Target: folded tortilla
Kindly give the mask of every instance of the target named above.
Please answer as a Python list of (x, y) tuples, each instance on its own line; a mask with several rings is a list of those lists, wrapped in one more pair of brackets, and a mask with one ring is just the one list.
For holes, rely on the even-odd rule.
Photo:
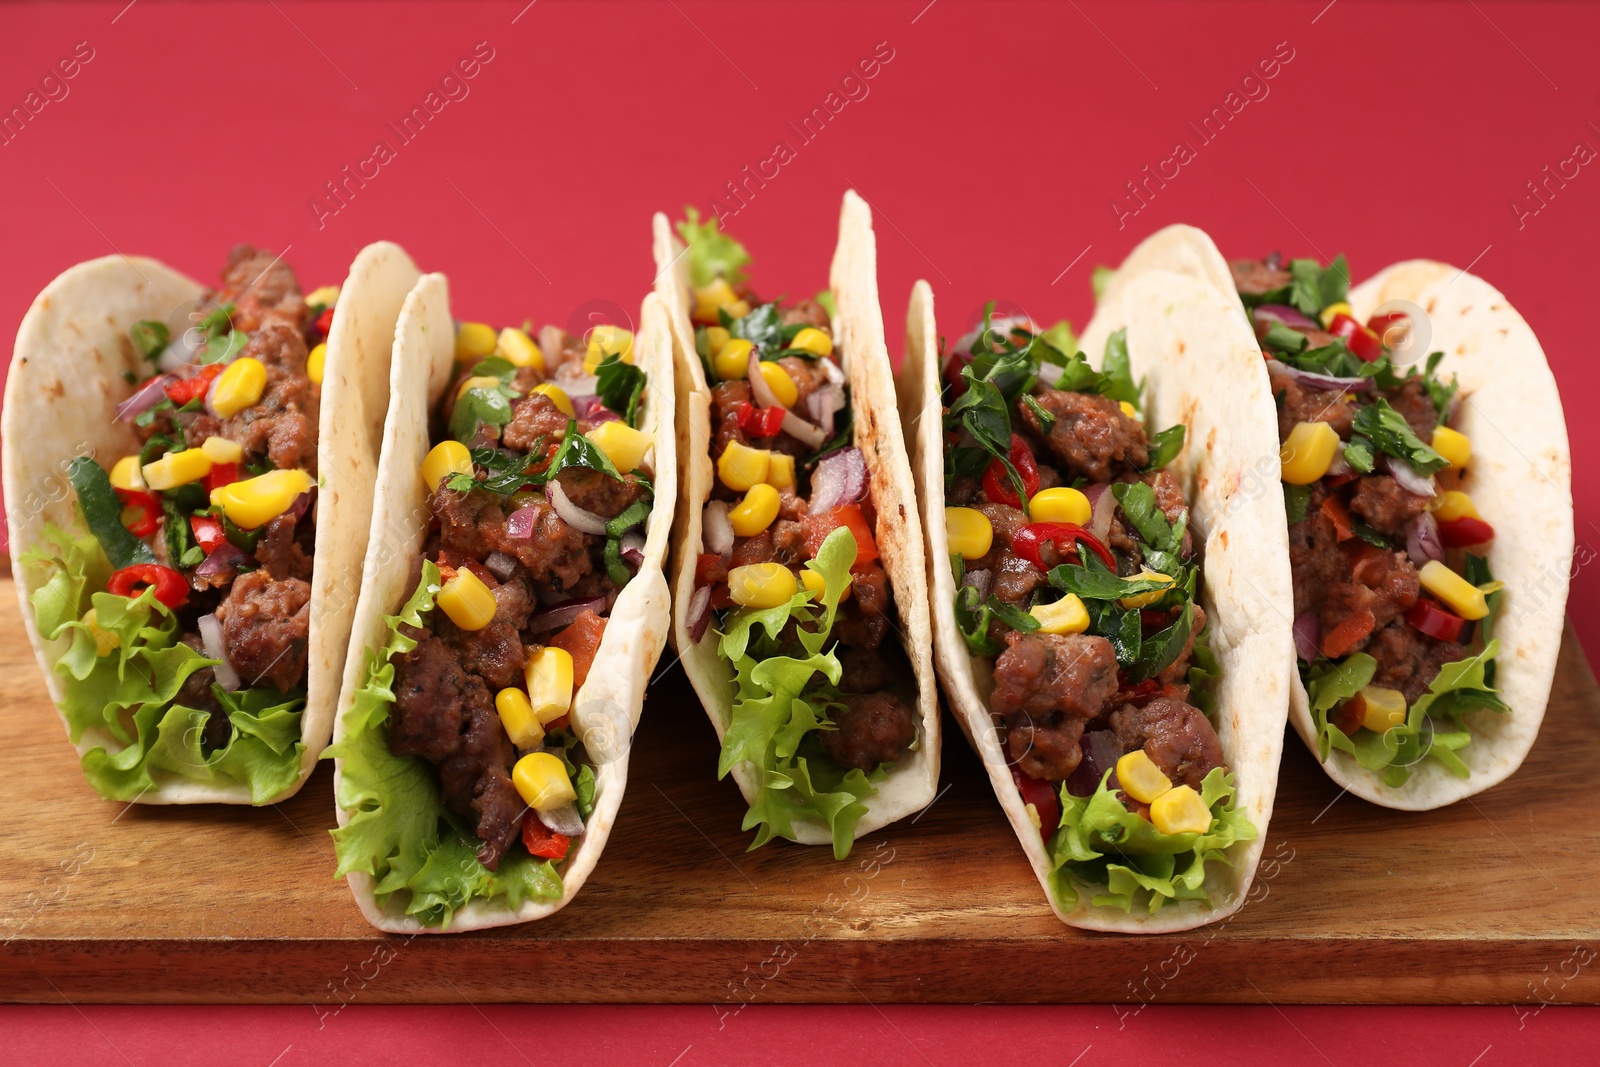
[[(636, 364), (648, 374), (640, 427), (653, 438), (657, 478), (641, 566), (616, 598), (586, 681), (573, 697), (570, 716), (596, 771), (594, 809), (560, 871), (560, 895), (525, 899), (513, 906), (506, 895), (481, 896), (455, 908), (446, 926), (415, 918), (413, 894), (404, 888), (379, 894), (383, 870), (341, 869), (364, 916), (376, 928), (395, 933), (452, 933), (528, 922), (553, 914), (574, 898), (599, 860), (625, 791), (631, 738), (641, 716), (646, 684), (665, 645), (669, 623), (669, 594), (663, 571), (677, 491), (671, 472), (676, 471), (671, 345), (666, 313), (655, 294), (645, 297), (634, 351)], [(364, 712), (351, 710), (371, 680), (375, 653), (389, 639), (389, 619), (413, 593), (410, 564), (422, 551), (431, 515), (421, 464), (432, 446), (429, 421), (453, 375), (455, 334), (445, 276), (429, 273), (407, 296), (394, 331), (389, 403), (376, 484), (376, 497), (334, 730), (336, 816), (341, 833), (389, 834), (394, 824), (424, 819), (439, 824), (443, 810), (435, 792), (413, 794), (416, 803), (407, 810), (379, 810), (373, 784), (348, 775), (345, 747)], [(437, 776), (434, 767), (419, 757), (407, 757), (424, 775)]]
[(994, 686), (991, 660), (970, 654), (954, 613), (956, 591), (945, 524), (943, 413), (937, 332), (931, 287), (920, 280), (913, 288), (908, 316), (907, 355), (898, 378), (902, 420), (914, 429), (913, 454), (929, 549), (936, 661), (953, 712), (983, 762), (997, 796), (1058, 918), (1078, 928), (1143, 933), (1182, 931), (1228, 916), (1244, 903), (1260, 858), (1274, 802), (1293, 655), (1290, 619), (1274, 607), (1291, 592), (1286, 534), (1275, 460), (1264, 476), (1255, 466), (1262, 449), (1276, 447), (1274, 408), (1261, 360), (1242, 317), (1208, 285), (1176, 274), (1152, 271), (1102, 300), (1079, 345), (1097, 367), (1109, 334), (1125, 328), (1133, 378), (1149, 380), (1147, 416), (1153, 426), (1187, 425), (1185, 448), (1170, 465), (1189, 504), (1189, 528), (1204, 539), (1204, 582), (1199, 599), (1207, 614), (1211, 647), (1221, 669), (1215, 730), (1236, 783), (1235, 802), (1258, 831), (1253, 839), (1232, 844), (1223, 862), (1207, 863), (1205, 888), (1211, 899), (1167, 901), (1154, 915), (1086, 903), (1106, 887), (1055, 892), (1051, 854), (1013, 781), (987, 701)]
[[(99, 749), (114, 757), (126, 746), (108, 730), (90, 725), (75, 738), (62, 706), (73, 680), (62, 676), (56, 666), (71, 644), (66, 635), (51, 642), (40, 635), (30, 598), (50, 577), (47, 569), (29, 565), (21, 557), (40, 542), (48, 525), (79, 535), (85, 531), (66, 469), (75, 456), (93, 456), (105, 464), (139, 449), (133, 426), (115, 420), (116, 408), (133, 390), (122, 375), (149, 369), (128, 338), (129, 327), (141, 320), (163, 321), (203, 296), (207, 287), (152, 259), (115, 255), (82, 263), (61, 274), (36, 298), (19, 329), (0, 421), (12, 568), (25, 625), (53, 699), (80, 757)], [(327, 338), (319, 417), (317, 525), (299, 775), (293, 785), (271, 797), (253, 798), (248, 784), (197, 767), (186, 776), (151, 769), (155, 786), (127, 799), (146, 804), (271, 803), (293, 795), (309, 775), (331, 735), (338, 680), (357, 596), (353, 580), (365, 544), (385, 401), (391, 335), (403, 300), (420, 273), (400, 246), (380, 241), (359, 252), (341, 289)]]
[[(839, 239), (830, 270), (830, 288), (835, 304), (834, 326), (855, 413), (852, 443), (864, 453), (877, 519), (874, 534), (903, 629), (899, 634), (915, 674), (920, 743), (880, 781), (853, 833), (856, 839), (925, 807), (934, 800), (939, 772), (941, 742), (921, 520), (916, 505), (911, 467), (898, 413), (877, 288), (875, 239), (869, 207), (854, 191), (846, 191), (841, 212)], [(691, 642), (688, 613), (695, 591), (696, 560), (703, 550), (702, 515), (716, 477), (711, 458), (710, 392), (696, 347), (689, 312), (691, 293), (685, 250), (663, 214), (654, 216), (656, 288), (670, 312), (677, 379), (683, 506), (675, 524), (673, 642), (720, 741), (728, 731), (735, 694), (735, 671), (718, 653), (716, 628), (709, 626), (698, 643)], [(829, 826), (819, 819), (794, 822), (794, 840), (807, 845), (832, 844)], [(748, 804), (756, 801), (759, 784), (756, 768), (745, 762), (731, 771)]]

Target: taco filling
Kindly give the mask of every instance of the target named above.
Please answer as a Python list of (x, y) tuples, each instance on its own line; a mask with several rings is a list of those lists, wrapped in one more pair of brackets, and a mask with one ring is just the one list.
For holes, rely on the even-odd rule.
[(514, 909), (525, 899), (561, 897), (560, 870), (595, 808), (596, 770), (570, 720), (573, 702), (589, 673), (617, 596), (643, 561), (644, 528), (652, 503), (652, 438), (637, 427), (647, 374), (632, 363), (632, 332), (613, 326), (596, 326), (585, 339), (548, 327), (538, 332), (466, 322), (456, 328), (457, 370), (434, 416), (433, 441), (420, 472), (429, 494), (429, 532), (414, 568), (413, 595), (390, 623), (390, 641), (372, 660), (340, 741), (329, 753), (344, 759), (346, 780), (363, 779), (379, 798), (377, 806), (362, 805), (336, 836), (341, 874), (356, 868), (374, 873), (379, 904), (405, 890), (407, 912), (428, 925), (442, 926), (469, 901), (504, 896)]
[(47, 639), (70, 636), (72, 647), (56, 666), (66, 688), (63, 708), (74, 743), (89, 729), (114, 740), (116, 751), (92, 747), (81, 759), (87, 778), (104, 797), (128, 800), (171, 778), (244, 783), (257, 804), (271, 799), (298, 781), (310, 625), (319, 405), (326, 336), (339, 290), (329, 286), (304, 297), (293, 269), (266, 251), (240, 245), (231, 252), (218, 289), (205, 295), (186, 322), (140, 321), (131, 327), (127, 341), (145, 358), (143, 378), (128, 374), (133, 391), (114, 416), (133, 429), (143, 447), (105, 467), (88, 455), (72, 460), (68, 472), (88, 535), (79, 537), (52, 527), (22, 562), (54, 569), (51, 578), (31, 596), (39, 629)]
[(760, 771), (760, 791), (743, 828), (760, 827), (752, 848), (777, 835), (793, 839), (793, 820), (808, 818), (830, 826), (836, 856), (846, 856), (867, 800), (890, 769), (919, 743), (916, 681), (898, 636), (900, 624), (873, 532), (877, 526), (871, 477), (862, 451), (852, 446), (852, 395), (835, 346), (830, 294), (792, 303), (760, 300), (744, 281), (749, 257), (739, 244), (692, 216), (678, 227), (689, 248), (696, 350), (711, 390), (713, 486), (703, 514), (703, 540), (689, 612), (690, 639), (697, 641), (714, 625), (720, 654), (736, 671), (737, 691), (719, 762), (719, 777), (746, 760)]
[(1286, 263), (1277, 255), (1230, 265), (1266, 358), (1277, 405), (1295, 601), (1294, 631), (1300, 671), (1319, 733), (1319, 758), (1338, 747), (1395, 788), (1405, 783), (1415, 765), (1429, 758), (1463, 779), (1470, 773), (1458, 754), (1473, 738), (1463, 717), (1478, 710), (1510, 711), (1496, 694), (1493, 620), (1501, 598), (1484, 554), (1495, 535), (1463, 488), (1471, 460), (1471, 441), (1448, 425), (1457, 400), (1457, 384), (1434, 373), (1442, 354), (1433, 352), (1421, 366), (1403, 366), (1395, 351), (1412, 325), (1403, 313), (1379, 314), (1362, 325), (1346, 302), (1349, 275), (1342, 255), (1325, 269), (1309, 258)]
[(946, 527), (956, 585), (955, 617), (972, 655), (992, 659), (994, 686), (987, 702), (1012, 776), (1054, 860), (1052, 890), (1067, 909), (1091, 886), (1109, 887), (1092, 904), (1157, 911), (1166, 900), (1207, 899), (1204, 868), (1234, 842), (1254, 838), (1256, 830), (1233, 802), (1233, 780), (1211, 718), (1216, 664), (1207, 647), (1206, 614), (1196, 600), (1201, 564), (1179, 482), (1164, 467), (1183, 450), (1184, 426), (1148, 433), (1141, 414), (1142, 385), (1131, 378), (1124, 330), (1108, 338), (1103, 372), (1091, 369), (1066, 322), (1042, 333), (1027, 319), (992, 319), (993, 304), (978, 328), (959, 340), (943, 366)]

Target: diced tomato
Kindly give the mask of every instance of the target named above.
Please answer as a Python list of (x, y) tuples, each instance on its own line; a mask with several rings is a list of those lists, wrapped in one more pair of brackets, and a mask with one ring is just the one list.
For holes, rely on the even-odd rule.
[(1419, 598), (1412, 608), (1405, 613), (1405, 620), (1420, 632), (1442, 641), (1454, 642), (1459, 639), (1466, 625), (1466, 620), (1446, 610), (1431, 599)]
[(125, 506), (121, 515), (122, 524), (135, 536), (143, 538), (154, 534), (158, 528), (162, 513), (161, 504), (155, 495), (145, 491), (135, 490), (115, 489)]
[(1076, 545), (1081, 543), (1095, 553), (1114, 574), (1117, 563), (1108, 548), (1084, 528), (1074, 523), (1046, 523), (1029, 523), (1017, 529), (1012, 538), (1011, 551), (1030, 562), (1041, 571), (1049, 570), (1042, 557), (1042, 545), (1047, 542), (1055, 543), (1058, 551), (1077, 559)]
[(1438, 524), (1441, 542), (1447, 547), (1464, 547), (1482, 544), (1494, 539), (1495, 533), (1493, 526), (1480, 518), (1462, 517), (1462, 518)]
[(971, 356), (967, 354), (953, 355), (945, 362), (943, 375), (945, 382), (951, 387), (951, 400), (958, 398), (964, 394), (968, 388), (966, 380), (962, 376), (962, 371), (971, 361)]
[(1381, 340), (1386, 341), (1386, 335), (1390, 329), (1407, 321), (1408, 317), (1403, 311), (1385, 314), (1375, 315), (1368, 319), (1367, 328), (1371, 331)]
[(710, 610), (719, 611), (729, 608), (734, 604), (729, 586), (726, 580), (713, 585), (710, 600)]
[(1359, 642), (1370, 634), (1375, 626), (1375, 617), (1370, 610), (1362, 609), (1345, 618), (1324, 637), (1322, 650), (1324, 655), (1336, 659), (1346, 654)]
[(1119, 688), (1110, 705), (1115, 706), (1132, 703), (1141, 705), (1156, 696), (1163, 686), (1155, 679), (1147, 679), (1129, 686), (1125, 670), (1119, 671)]
[[(990, 502), (1017, 508), (1023, 507), (1004, 464), (997, 458), (992, 460), (986, 468), (982, 477), (982, 485), (986, 496)], [(1023, 484), (1024, 495), (1030, 499), (1038, 489), (1040, 481), (1034, 456), (1026, 442), (1018, 435), (1012, 434), (1009, 458)]]
[(1041, 838), (1047, 843), (1060, 825), (1061, 811), (1059, 797), (1052, 783), (1024, 775), (1014, 763), (1010, 770), (1025, 805), (1032, 805), (1039, 816)]
[(586, 610), (548, 642), (550, 646), (564, 649), (571, 655), (573, 662), (573, 686), (575, 691), (583, 685), (605, 632), (606, 620), (591, 611)]
[(155, 599), (171, 609), (180, 606), (188, 599), (189, 585), (178, 571), (155, 564), (136, 564), (113, 572), (107, 583), (107, 591), (115, 595), (132, 598), (139, 596), (147, 588), (154, 588)]
[(323, 310), (316, 319), (313, 325), (313, 330), (318, 334), (325, 338), (331, 328), (331, 324), (334, 314), (334, 308), (330, 307)]
[(204, 487), (208, 494), (217, 488), (239, 481), (239, 463), (225, 463), (223, 464), (214, 464), (203, 480)]
[(560, 861), (565, 858), (569, 849), (571, 840), (568, 836), (555, 832), (543, 824), (536, 811), (530, 809), (526, 814), (522, 826), (522, 840), (529, 853), (536, 857)]
[(1329, 721), (1347, 736), (1352, 736), (1362, 727), (1365, 717), (1365, 699), (1359, 694), (1337, 706), (1329, 716)]
[(1329, 496), (1322, 505), (1320, 510), (1331, 522), (1335, 528), (1337, 540), (1342, 542), (1350, 539), (1353, 535), (1353, 528), (1352, 521), (1348, 508), (1338, 496)]
[(808, 515), (804, 521), (805, 547), (808, 558), (814, 558), (828, 535), (841, 526), (849, 528), (856, 542), (857, 553), (853, 568), (858, 567), (877, 559), (879, 555), (872, 529), (860, 505), (856, 504), (845, 504), (819, 515)]
[(762, 408), (741, 400), (734, 408), (739, 428), (753, 437), (763, 438), (774, 437), (780, 432), (786, 409), (779, 407)]
[(1325, 486), (1330, 489), (1336, 489), (1356, 480), (1360, 477), (1359, 473), (1352, 471), (1344, 474), (1334, 475), (1325, 475), (1323, 481)]
[(175, 405), (181, 406), (204, 396), (209, 389), (213, 379), (220, 375), (224, 368), (222, 364), (210, 364), (201, 368), (196, 376), (171, 382), (164, 387), (165, 392)]
[(227, 540), (221, 522), (209, 516), (191, 515), (190, 520), (191, 528), (196, 541), (206, 555), (210, 555), (214, 550)]
[(728, 563), (722, 556), (712, 553), (702, 553), (697, 557), (695, 588), (713, 584), (726, 580), (728, 572)]
[(1365, 362), (1374, 362), (1384, 355), (1384, 349), (1380, 336), (1367, 327), (1363, 326), (1351, 316), (1342, 313), (1334, 316), (1329, 328), (1329, 332), (1345, 340), (1352, 353)]

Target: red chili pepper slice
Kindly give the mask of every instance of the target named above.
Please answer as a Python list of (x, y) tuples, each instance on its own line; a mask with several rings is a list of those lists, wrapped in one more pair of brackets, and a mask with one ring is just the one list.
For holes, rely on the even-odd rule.
[(119, 489), (114, 490), (125, 505), (121, 518), (123, 525), (136, 537), (148, 537), (157, 531), (162, 514), (162, 507), (157, 497), (153, 494), (145, 491)]
[(192, 531), (197, 543), (208, 556), (219, 546), (227, 540), (221, 522), (209, 516), (191, 515), (190, 522)]
[(221, 364), (211, 364), (201, 368), (195, 377), (180, 380), (167, 384), (163, 390), (175, 405), (181, 406), (204, 396), (210, 388), (211, 383), (224, 369)]
[(1061, 811), (1059, 798), (1052, 783), (1032, 778), (1022, 773), (1016, 765), (1012, 764), (1009, 769), (1020, 793), (1023, 803), (1033, 805), (1039, 817), (1041, 837), (1047, 844), (1060, 824)]
[(1408, 623), (1421, 632), (1439, 640), (1453, 642), (1459, 639), (1466, 624), (1466, 620), (1444, 609), (1432, 600), (1425, 598), (1419, 598), (1413, 607), (1406, 612), (1404, 617)]
[[(1014, 490), (1014, 486), (1002, 462), (998, 458), (991, 460), (982, 477), (982, 486), (989, 501), (1021, 509), (1023, 505)], [(1025, 496), (1031, 498), (1038, 489), (1040, 480), (1033, 453), (1025, 441), (1018, 435), (1013, 434), (1011, 438), (1009, 459), (1021, 478)]]
[(1354, 317), (1341, 313), (1335, 315), (1329, 327), (1329, 332), (1336, 336), (1344, 338), (1352, 353), (1365, 362), (1373, 362), (1384, 356), (1384, 349), (1380, 337), (1370, 329), (1361, 325)]
[(1464, 517), (1438, 524), (1441, 542), (1447, 547), (1464, 547), (1482, 544), (1494, 539), (1495, 533), (1493, 526), (1480, 518)]
[(761, 408), (747, 402), (738, 402), (734, 408), (739, 428), (753, 437), (763, 438), (776, 436), (780, 432), (785, 412), (782, 407)]
[(1387, 334), (1390, 329), (1408, 321), (1408, 317), (1403, 311), (1385, 314), (1374, 315), (1367, 321), (1367, 328), (1373, 332), (1380, 340), (1387, 342)]
[(571, 841), (569, 837), (549, 829), (538, 816), (536, 811), (530, 809), (524, 818), (521, 835), (524, 845), (532, 856), (560, 861), (566, 857)]
[(155, 564), (136, 564), (113, 572), (108, 581), (107, 591), (115, 595), (132, 598), (139, 596), (147, 588), (154, 588), (155, 600), (172, 609), (180, 606), (188, 599), (189, 585), (178, 571)]
[(203, 480), (204, 487), (208, 494), (217, 488), (239, 481), (239, 463), (227, 463), (225, 464), (214, 464)]
[(1116, 562), (1109, 549), (1100, 541), (1082, 527), (1075, 524), (1043, 522), (1027, 524), (1017, 529), (1012, 538), (1011, 551), (1030, 562), (1041, 571), (1049, 570), (1041, 556), (1042, 545), (1046, 542), (1055, 542), (1059, 551), (1076, 553), (1073, 546), (1078, 543), (1085, 545), (1099, 557), (1111, 571), (1116, 572)]

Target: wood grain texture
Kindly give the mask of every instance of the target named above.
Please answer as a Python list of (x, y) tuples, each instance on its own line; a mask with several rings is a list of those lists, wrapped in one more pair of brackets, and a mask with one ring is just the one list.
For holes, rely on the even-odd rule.
[(1185, 934), (1147, 938), (1074, 932), (1053, 917), (973, 757), (951, 730), (939, 799), (920, 815), (859, 840), (849, 861), (834, 864), (827, 851), (777, 842), (748, 855), (736, 785), (715, 780), (716, 744), (710, 727), (676, 667), (653, 686), (633, 755), (630, 787), (604, 858), (577, 901), (549, 921), (451, 938), (383, 936), (367, 926), (333, 869), (330, 769), (324, 766), (293, 800), (274, 808), (150, 808), (101, 802), (83, 782), (28, 650), (7, 582), (0, 585), (0, 928), (0, 1000), (52, 1002), (309, 1002), (328, 1013), (347, 1003), (492, 1001), (711, 1002), (730, 1012), (746, 1002), (1045, 1001), (1186, 1002), (1600, 1002), (1600, 833), (1585, 769), (1600, 759), (1600, 694), (1573, 638), (1567, 636), (1544, 730), (1525, 766), (1505, 784), (1451, 808), (1417, 815), (1386, 810), (1339, 793), (1294, 738), (1286, 747), (1279, 802), (1252, 901), (1233, 919)]

